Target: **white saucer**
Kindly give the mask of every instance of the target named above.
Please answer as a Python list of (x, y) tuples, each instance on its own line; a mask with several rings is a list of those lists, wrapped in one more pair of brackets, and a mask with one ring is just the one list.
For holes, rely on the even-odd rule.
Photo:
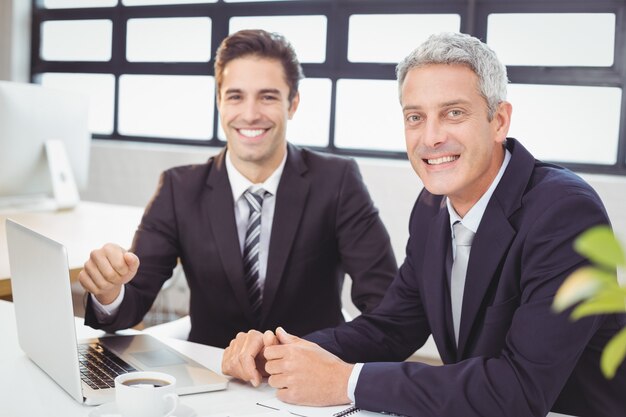
[[(111, 402), (109, 403), (103, 404), (97, 407), (90, 412), (88, 416), (91, 417), (121, 417), (117, 409), (117, 406), (115, 402)], [(177, 408), (171, 417), (194, 417), (198, 414), (191, 408), (183, 404), (179, 404)]]

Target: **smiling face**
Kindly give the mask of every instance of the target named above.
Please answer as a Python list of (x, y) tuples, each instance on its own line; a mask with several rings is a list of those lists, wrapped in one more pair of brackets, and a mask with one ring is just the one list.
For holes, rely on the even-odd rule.
[(227, 138), (229, 154), (232, 162), (241, 173), (253, 182), (263, 182), (278, 166), (286, 153), (286, 131), (287, 121), (291, 119), (297, 108), (299, 101), (298, 93), (289, 103), (289, 90), (281, 63), (277, 60), (248, 56), (231, 60), (224, 68), (221, 87), (218, 93), (218, 105), (221, 123)]
[(428, 191), (437, 195), (446, 195), (459, 215), (464, 216), (486, 191), (499, 171), (504, 155), (504, 143), (510, 122), (511, 106), (506, 102), (501, 102), (492, 120), (488, 120), (487, 102), (479, 92), (477, 75), (466, 65), (433, 64), (410, 69), (401, 87), (401, 102), (403, 111), (407, 152), (412, 165)]

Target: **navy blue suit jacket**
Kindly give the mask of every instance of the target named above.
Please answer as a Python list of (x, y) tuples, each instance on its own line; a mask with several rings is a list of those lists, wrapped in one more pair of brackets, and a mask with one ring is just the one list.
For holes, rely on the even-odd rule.
[[(472, 244), (467, 274), (460, 327), (459, 346), (455, 346), (446, 266), (451, 244), (449, 217), (444, 198), (424, 190), (418, 198), (410, 219), (410, 234), (404, 263), (382, 302), (377, 309), (337, 328), (314, 333), (306, 337), (349, 362), (365, 362), (356, 387), (356, 406), (373, 411), (387, 411), (409, 416), (481, 416), (544, 416), (550, 411), (593, 417), (626, 415), (626, 369), (623, 364), (612, 381), (605, 380), (600, 371), (600, 354), (606, 343), (626, 322), (623, 316), (596, 316), (572, 322), (568, 313), (556, 314), (550, 308), (556, 291), (567, 276), (586, 262), (571, 246), (575, 238), (591, 226), (608, 223), (607, 214), (597, 194), (583, 181), (568, 170), (538, 161), (514, 139), (507, 139), (507, 147), (512, 155), (509, 165), (489, 202)], [(423, 344), (431, 333), (444, 363), (440, 368), (419, 363), (401, 362)]]
[(85, 320), (88, 325), (110, 331), (127, 328), (140, 322), (180, 258), (190, 289), (191, 341), (225, 348), (239, 331), (274, 329), (281, 324), (300, 335), (344, 322), (341, 310), (341, 291), (345, 272), (353, 279), (352, 296), (354, 304), (363, 311), (370, 311), (379, 303), (397, 271), (397, 265), (387, 233), (368, 193), (354, 160), (315, 152), (289, 145), (287, 159), (278, 187), (269, 250), (261, 317), (254, 317), (243, 278), (243, 263), (235, 221), (233, 197), (222, 152), (205, 163), (173, 168), (163, 173), (157, 192), (147, 208), (135, 236), (132, 248), (141, 261), (137, 275), (126, 285), (126, 293), (115, 320), (105, 324), (98, 323), (89, 300)]

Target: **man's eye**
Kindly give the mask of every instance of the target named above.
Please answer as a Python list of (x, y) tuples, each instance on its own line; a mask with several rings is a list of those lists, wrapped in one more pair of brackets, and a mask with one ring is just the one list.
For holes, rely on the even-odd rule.
[(409, 122), (413, 122), (411, 123), (417, 122), (421, 120), (420, 116), (416, 115), (409, 115), (406, 117), (406, 121)]
[(264, 101), (265, 100), (268, 101), (272, 101), (278, 99), (274, 96), (270, 95), (266, 95), (262, 97)]
[(452, 117), (458, 117), (462, 115), (464, 113), (460, 110), (456, 109), (454, 110), (450, 110), (448, 114)]

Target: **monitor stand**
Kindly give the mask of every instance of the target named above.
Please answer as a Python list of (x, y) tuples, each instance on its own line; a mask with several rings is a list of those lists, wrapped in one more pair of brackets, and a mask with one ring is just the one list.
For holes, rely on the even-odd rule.
[(45, 142), (45, 147), (49, 170), (50, 178), (52, 184), (54, 199), (57, 204), (57, 209), (63, 210), (75, 207), (80, 200), (80, 198), (74, 177), (64, 144), (61, 140), (49, 140)]
[(80, 200), (79, 194), (63, 142), (59, 140), (48, 140), (45, 144), (45, 149), (49, 172), (49, 176), (52, 186), (53, 196), (42, 193), (38, 194), (30, 194), (10, 196), (0, 198), (0, 214), (5, 213), (29, 211), (50, 211), (70, 209), (76, 206)]

